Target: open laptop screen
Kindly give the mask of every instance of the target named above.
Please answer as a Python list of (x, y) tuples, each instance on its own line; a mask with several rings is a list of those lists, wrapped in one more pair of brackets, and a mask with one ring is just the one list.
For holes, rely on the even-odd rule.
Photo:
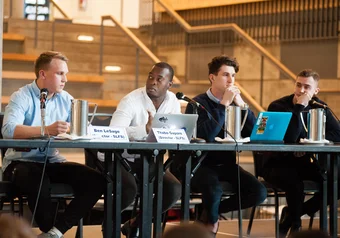
[(186, 133), (189, 140), (191, 139), (193, 135), (194, 129), (196, 127), (196, 123), (198, 118), (198, 114), (158, 114), (156, 113), (153, 119), (151, 127), (154, 128), (178, 129), (184, 129)]
[(250, 138), (250, 143), (283, 143), (283, 140), (290, 121), (292, 114), (291, 112), (260, 112), (257, 118), (256, 123), (253, 128)]

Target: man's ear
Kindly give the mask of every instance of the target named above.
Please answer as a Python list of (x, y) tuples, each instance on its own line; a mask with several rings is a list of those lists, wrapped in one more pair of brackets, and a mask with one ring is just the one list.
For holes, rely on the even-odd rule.
[(173, 83), (173, 81), (170, 81), (168, 85), (168, 89), (172, 87)]
[(215, 75), (213, 74), (209, 74), (209, 81), (212, 83), (215, 79)]
[(44, 70), (39, 70), (39, 78), (44, 79), (46, 78), (46, 75)]
[(316, 88), (314, 94), (315, 95), (317, 95), (320, 90), (320, 88)]

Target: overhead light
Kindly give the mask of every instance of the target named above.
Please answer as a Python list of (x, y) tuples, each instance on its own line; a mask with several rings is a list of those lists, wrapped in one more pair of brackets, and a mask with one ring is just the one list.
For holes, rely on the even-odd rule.
[(121, 71), (121, 67), (119, 66), (105, 66), (105, 69), (106, 71), (115, 72)]
[(92, 36), (84, 35), (80, 35), (76, 38), (80, 41), (93, 41), (94, 39), (94, 37)]

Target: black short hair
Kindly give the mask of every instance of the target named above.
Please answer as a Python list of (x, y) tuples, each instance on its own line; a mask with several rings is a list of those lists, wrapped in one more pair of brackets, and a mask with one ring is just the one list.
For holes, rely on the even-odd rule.
[(166, 68), (170, 71), (170, 82), (172, 82), (174, 74), (174, 70), (173, 69), (168, 63), (164, 62), (159, 62), (154, 65), (155, 66), (163, 69)]
[(225, 55), (220, 55), (222, 56), (218, 56), (214, 57), (210, 63), (208, 63), (209, 73), (210, 74), (218, 75), (217, 74), (222, 66), (225, 65), (234, 67), (236, 74), (239, 70), (239, 64), (236, 59)]

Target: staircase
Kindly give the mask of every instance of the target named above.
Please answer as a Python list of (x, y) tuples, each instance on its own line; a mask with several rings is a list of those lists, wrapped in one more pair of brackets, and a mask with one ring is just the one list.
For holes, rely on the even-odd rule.
[[(54, 41), (52, 41), (52, 22), (38, 22), (38, 37), (37, 48), (34, 48), (35, 22), (22, 19), (10, 19), (5, 23), (7, 32), (4, 32), (3, 39), (4, 48), (3, 59), (3, 74), (2, 111), (9, 100), (9, 96), (20, 87), (35, 79), (34, 70), (34, 62), (40, 53), (48, 50), (52, 50), (52, 44), (54, 45), (53, 50), (61, 52), (67, 56), (69, 60), (68, 66), (69, 66), (68, 82), (65, 89), (76, 98), (86, 99), (90, 102), (97, 102), (99, 112), (112, 112), (122, 96), (131, 91), (135, 88), (135, 73), (136, 49), (123, 35), (119, 30), (113, 27), (105, 27), (104, 55), (103, 59), (104, 65), (118, 65), (123, 69), (117, 73), (109, 73), (104, 71), (103, 75), (99, 76), (99, 55), (100, 27), (86, 25), (63, 23), (55, 23), (55, 30)], [(142, 86), (153, 63), (145, 55), (141, 54), (139, 68), (140, 78), (137, 86)], [(77, 40), (77, 36), (81, 34), (94, 36), (94, 42), (82, 42)]]
[[(52, 50), (59, 51), (66, 55), (69, 60), (68, 65), (69, 69), (68, 80), (65, 90), (76, 98), (85, 99), (91, 102), (98, 102), (98, 112), (112, 112), (122, 97), (137, 87), (143, 86), (153, 63), (145, 54), (140, 53), (139, 58), (139, 77), (137, 83), (135, 78), (136, 66), (136, 48), (124, 34), (118, 29), (114, 27), (104, 27), (104, 34), (103, 67), (107, 65), (118, 65), (123, 69), (119, 72), (111, 73), (107, 72), (103, 69), (103, 74), (99, 76), (100, 26), (87, 25), (81, 24), (74, 24), (66, 22), (56, 22), (55, 27), (51, 21), (38, 22), (37, 43), (37, 48), (34, 47), (35, 43), (35, 22), (22, 19), (16, 19), (10, 18), (6, 22), (4, 37), (3, 70), (3, 74), (2, 111), (9, 100), (9, 96), (20, 87), (36, 79), (33, 72), (35, 60), (42, 51)], [(173, 92), (182, 91), (188, 95), (193, 96), (199, 93), (206, 91), (209, 85), (195, 84), (196, 85), (189, 84), (185, 85), (174, 85)], [(146, 33), (142, 33), (137, 29), (132, 29), (134, 34), (147, 45), (149, 45), (149, 37)], [(78, 35), (91, 35), (95, 39), (91, 42), (84, 42), (76, 40)], [(160, 60), (167, 61), (166, 57), (160, 56)], [(54, 37), (51, 31), (54, 26)], [(176, 66), (173, 66), (175, 70), (176, 75)], [(180, 78), (182, 76), (175, 75)]]

